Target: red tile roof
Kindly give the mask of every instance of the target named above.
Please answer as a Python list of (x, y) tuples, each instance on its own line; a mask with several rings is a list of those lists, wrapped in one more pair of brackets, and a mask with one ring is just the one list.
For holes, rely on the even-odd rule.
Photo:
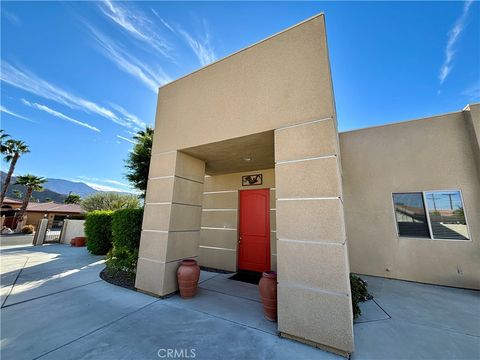
[(3, 204), (4, 203), (5, 204), (16, 204), (21, 205), (22, 203), (22, 201), (15, 200), (11, 198), (6, 197), (5, 196)]
[(60, 204), (53, 202), (42, 203), (38, 203), (30, 202), (27, 207), (26, 212), (46, 212), (69, 213), (83, 213), (85, 212), (80, 205), (76, 204)]

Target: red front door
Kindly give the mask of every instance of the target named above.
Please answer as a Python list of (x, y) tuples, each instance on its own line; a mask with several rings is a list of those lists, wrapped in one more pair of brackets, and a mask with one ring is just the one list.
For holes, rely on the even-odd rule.
[(239, 233), (238, 266), (239, 270), (247, 270), (261, 272), (270, 270), (270, 228), (269, 189), (262, 189), (258, 190), (240, 190)]

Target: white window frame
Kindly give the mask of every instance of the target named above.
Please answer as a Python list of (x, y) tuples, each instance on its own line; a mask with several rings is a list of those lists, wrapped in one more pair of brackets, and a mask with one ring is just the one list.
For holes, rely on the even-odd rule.
[[(459, 189), (437, 189), (435, 190), (407, 191), (403, 191), (393, 192), (391, 196), (393, 207), (393, 212), (395, 223), (396, 232), (398, 238), (413, 238), (421, 240), (449, 241), (457, 242), (460, 241), (472, 241), (471, 234), (469, 228), (465, 204), (462, 191)], [(436, 238), (433, 233), (432, 228), (430, 217), (429, 209), (426, 197), (426, 192), (458, 192), (460, 195), (460, 199), (463, 205), (465, 221), (467, 230), (468, 239), (452, 239)], [(425, 213), (430, 237), (428, 238), (423, 237), (401, 236), (399, 230), (397, 218), (395, 208), (395, 204), (393, 196), (395, 194), (415, 194), (420, 192), (422, 195)]]

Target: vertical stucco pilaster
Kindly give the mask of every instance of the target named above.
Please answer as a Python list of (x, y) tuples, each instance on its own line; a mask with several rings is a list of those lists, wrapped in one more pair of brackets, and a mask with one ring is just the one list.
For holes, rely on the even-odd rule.
[(354, 351), (353, 332), (353, 321), (349, 275), (349, 267), (344, 219), (343, 200), (338, 138), (334, 117), (330, 117), (275, 130), (275, 165), (277, 224), (278, 314), (278, 328), (282, 335), (301, 341), (314, 344), (325, 349), (345, 355)]
[(474, 155), (477, 171), (478, 176), (480, 180), (480, 104), (470, 104), (463, 110), (463, 114), (467, 125), (468, 132), (470, 136), (469, 140), (471, 143)]
[(139, 290), (158, 296), (164, 296), (174, 292), (178, 289), (176, 277), (176, 271), (182, 258), (198, 258), (203, 187), (205, 163), (198, 159), (177, 151), (172, 151), (152, 155), (146, 196), (135, 287)]

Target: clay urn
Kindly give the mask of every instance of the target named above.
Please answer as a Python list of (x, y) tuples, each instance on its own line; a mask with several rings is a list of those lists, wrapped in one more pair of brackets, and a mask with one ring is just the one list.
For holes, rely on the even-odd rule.
[(86, 245), (86, 237), (76, 237), (75, 240), (75, 246), (80, 247), (82, 247)]
[(277, 321), (277, 273), (274, 271), (266, 271), (268, 272), (263, 272), (262, 277), (259, 282), (259, 288), (260, 296), (263, 306), (264, 315), (267, 320), (273, 321)]
[(192, 259), (186, 259), (182, 261), (180, 266), (177, 271), (177, 278), (181, 297), (186, 299), (191, 298), (195, 296), (197, 292), (197, 288), (200, 275), (200, 268), (198, 265), (196, 260)]

